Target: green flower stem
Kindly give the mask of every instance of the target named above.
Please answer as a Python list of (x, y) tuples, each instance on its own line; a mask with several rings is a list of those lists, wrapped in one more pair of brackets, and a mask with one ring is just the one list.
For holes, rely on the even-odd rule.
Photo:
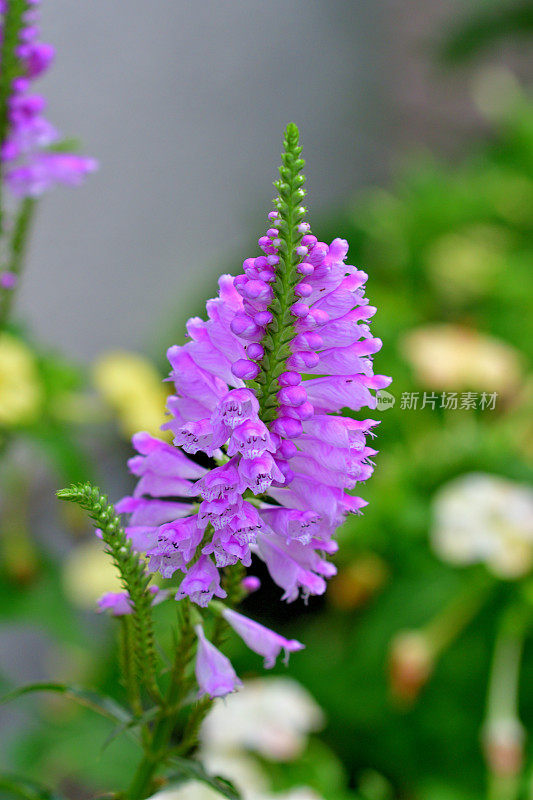
[[(186, 599), (180, 603), (183, 607), (181, 628), (177, 651), (165, 704), (155, 725), (151, 743), (137, 770), (127, 793), (128, 800), (142, 800), (150, 794), (153, 778), (159, 766), (170, 753), (186, 756), (194, 752), (198, 744), (199, 731), (202, 723), (214, 702), (206, 695), (194, 704), (184, 729), (180, 744), (174, 748), (169, 747), (179, 705), (192, 687), (186, 676), (186, 672), (194, 651), (195, 638), (194, 624), (189, 603)], [(223, 585), (228, 595), (226, 605), (235, 606), (243, 598), (242, 581), (245, 571), (241, 564), (224, 569)], [(216, 647), (222, 646), (228, 627), (222, 616), (218, 613), (210, 639)]]
[(143, 709), (141, 701), (139, 684), (135, 666), (135, 652), (133, 622), (129, 615), (125, 615), (119, 618), (120, 628), (119, 648), (121, 675), (130, 705), (136, 715), (141, 716)]
[(265, 422), (272, 421), (276, 416), (278, 404), (277, 393), (280, 389), (278, 378), (286, 369), (285, 363), (291, 352), (290, 343), (295, 336), (294, 319), (289, 308), (296, 302), (295, 287), (302, 277), (296, 270), (298, 265), (303, 259), (295, 252), (303, 237), (298, 228), (305, 214), (305, 210), (301, 205), (305, 192), (303, 188), (305, 177), (301, 172), (305, 164), (304, 160), (300, 158), (299, 133), (297, 126), (291, 123), (286, 128), (282, 157), (282, 164), (279, 169), (280, 179), (274, 182), (279, 194), (275, 201), (280, 216), (275, 224), (279, 231), (278, 237), (281, 243), (279, 249), (279, 263), (276, 269), (276, 279), (272, 286), (274, 296), (268, 310), (274, 315), (261, 342), (265, 352), (260, 364), (260, 372), (255, 380), (246, 383), (255, 390), (260, 404), (260, 418)]
[(30, 502), (30, 488), (28, 484), (28, 478), (24, 471), (9, 464), (4, 464), (2, 479), (3, 496), (2, 521), (0, 528), (0, 561), (2, 569), (10, 579), (22, 584), (30, 584), (39, 572), (40, 561), (30, 534), (30, 522), (28, 518), (28, 510)]
[(176, 653), (166, 696), (155, 724), (151, 740), (135, 774), (127, 793), (128, 800), (141, 800), (150, 794), (153, 777), (169, 751), (169, 745), (176, 719), (176, 713), (187, 690), (185, 675), (193, 654), (195, 642), (195, 637), (189, 600), (185, 598), (181, 603), (181, 613), (180, 634), (176, 649)]
[(161, 695), (154, 676), (156, 663), (151, 605), (152, 597), (147, 589), (151, 578), (146, 574), (143, 561), (132, 549), (131, 544), (112, 506), (98, 488), (87, 483), (72, 486), (57, 492), (57, 496), (61, 499), (76, 503), (86, 510), (91, 518), (102, 533), (102, 537), (119, 572), (123, 588), (128, 591), (133, 609), (132, 619), (134, 624), (136, 665), (139, 678), (155, 701), (160, 701)]
[(518, 697), (520, 668), (524, 639), (531, 620), (531, 608), (521, 604), (516, 604), (507, 609), (501, 619), (493, 656), (487, 699), (487, 709), (484, 727), (484, 735), (488, 768), (489, 800), (516, 800), (520, 791), (520, 768), (516, 772), (499, 770), (491, 758), (491, 737), (498, 737), (500, 730), (516, 737), (516, 741), (509, 741), (508, 749), (517, 748), (513, 758), (520, 761), (522, 727), (518, 715)]
[[(181, 742), (177, 751), (179, 755), (190, 755), (197, 748), (200, 727), (211, 707), (213, 702), (209, 697), (204, 696), (195, 705), (187, 722)], [(222, 584), (228, 595), (224, 606), (232, 608), (239, 604), (243, 598), (245, 593), (242, 587), (242, 580), (245, 574), (245, 568), (238, 562), (235, 566), (225, 568)], [(222, 615), (217, 613), (211, 636), (211, 641), (215, 647), (219, 648), (223, 645), (230, 627)], [(212, 601), (212, 606), (223, 606), (217, 601)]]
[(496, 581), (483, 568), (481, 570), (473, 573), (464, 589), (457, 594), (441, 612), (422, 629), (434, 658), (446, 649), (457, 637), (470, 622), (479, 611), (493, 589)]
[[(33, 223), (36, 201), (32, 198), (25, 198), (20, 205), (10, 243), (10, 259), (6, 270), (15, 274), (19, 279), (23, 270), (29, 237)], [(0, 331), (5, 327), (8, 321), (20, 280), (18, 280), (16, 285), (13, 289), (0, 289)]]
[(207, 715), (213, 704), (213, 700), (207, 696), (203, 696), (195, 705), (188, 720), (179, 746), (176, 751), (178, 755), (183, 756), (191, 755), (198, 746), (200, 726)]

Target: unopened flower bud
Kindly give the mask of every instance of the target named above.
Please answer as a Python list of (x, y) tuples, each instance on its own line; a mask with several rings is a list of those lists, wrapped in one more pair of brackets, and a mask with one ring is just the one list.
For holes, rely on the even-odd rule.
[(413, 630), (400, 632), (392, 641), (389, 660), (391, 689), (397, 699), (409, 704), (415, 700), (430, 676), (433, 668), (433, 656), (426, 636), (421, 632)]
[(312, 294), (313, 290), (312, 286), (308, 284), (302, 282), (296, 286), (294, 291), (297, 296), (304, 297), (308, 297)]
[(254, 362), (247, 359), (240, 359), (232, 364), (231, 368), (232, 372), (235, 376), (244, 380), (253, 380), (259, 374), (259, 366)]
[(291, 306), (291, 314), (297, 317), (302, 318), (307, 317), (310, 312), (308, 307), (305, 303), (301, 303), (297, 302)]
[(264, 355), (264, 348), (258, 343), (253, 342), (249, 345), (247, 349), (247, 354), (249, 358), (255, 361), (258, 361), (262, 359)]
[(509, 717), (489, 720), (485, 726), (482, 735), (485, 758), (492, 772), (503, 777), (510, 777), (519, 775), (523, 765), (525, 732), (519, 720), (514, 717)]
[(278, 393), (278, 399), (282, 404), (296, 407), (301, 405), (307, 401), (307, 392), (303, 386), (289, 386), (281, 389)]
[(278, 379), (280, 386), (287, 387), (292, 387), (297, 386), (303, 381), (299, 373), (295, 371), (286, 371), (281, 374)]
[(273, 317), (271, 312), (267, 311), (261, 311), (254, 316), (254, 320), (257, 325), (261, 327), (265, 327), (272, 321)]
[(241, 587), (246, 591), (247, 595), (256, 591), (261, 587), (261, 583), (260, 579), (256, 576), (251, 575), (247, 575), (241, 582)]

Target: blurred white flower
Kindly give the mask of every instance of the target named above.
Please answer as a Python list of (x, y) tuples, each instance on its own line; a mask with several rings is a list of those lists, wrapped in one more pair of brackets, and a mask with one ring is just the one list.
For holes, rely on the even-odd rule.
[(173, 787), (167, 788), (153, 795), (149, 800), (221, 800), (221, 794), (207, 785), (198, 781), (191, 781), (182, 784), (174, 788)]
[[(289, 761), (297, 758), (305, 748), (308, 734), (320, 728), (324, 722), (323, 712), (306, 690), (295, 681), (284, 677), (249, 680), (238, 693), (216, 700), (201, 729), (201, 748), (199, 759), (209, 774), (224, 777), (233, 783), (245, 800), (323, 800), (313, 789), (304, 786), (294, 787), (284, 793), (271, 793), (267, 774), (251, 753), (256, 753), (274, 761)], [(191, 781), (176, 787), (163, 790), (154, 795), (150, 800), (219, 800), (221, 795), (204, 783)]]
[[(152, 796), (151, 800), (221, 800), (221, 795), (204, 783), (197, 781), (191, 781), (174, 788), (168, 788)], [(296, 787), (287, 792), (271, 794), (267, 793), (256, 794), (241, 790), (243, 798), (243, 800), (322, 800), (324, 799), (308, 787)]]
[(230, 695), (222, 701), (216, 701), (212, 710), (206, 718), (201, 731), (201, 739), (204, 752), (221, 753), (244, 751), (256, 752), (269, 759), (277, 761), (289, 761), (297, 758), (305, 748), (308, 734), (321, 728), (324, 723), (323, 712), (306, 690), (295, 681), (288, 678), (278, 677), (252, 680), (246, 683), (238, 693)]
[(484, 562), (495, 575), (504, 578), (517, 578), (527, 573), (533, 565), (533, 492), (530, 488), (499, 477), (481, 473), (471, 473), (463, 476), (443, 486), (435, 496), (433, 504), (433, 522), (431, 536), (434, 549), (444, 560), (460, 565)]
[(224, 753), (212, 751), (202, 751), (199, 756), (200, 760), (209, 774), (221, 776), (232, 782), (245, 798), (264, 796), (269, 788), (269, 782), (258, 761), (246, 753)]

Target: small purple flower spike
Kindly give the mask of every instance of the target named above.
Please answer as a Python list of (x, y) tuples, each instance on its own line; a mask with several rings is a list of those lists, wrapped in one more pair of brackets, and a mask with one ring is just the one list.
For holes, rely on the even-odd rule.
[[(37, 197), (58, 184), (78, 186), (88, 174), (97, 168), (97, 163), (94, 159), (52, 148), (61, 141), (60, 133), (45, 119), (46, 100), (41, 96), (32, 92), (32, 82), (48, 70), (54, 58), (54, 47), (38, 41), (39, 31), (37, 25), (38, 11), (35, 6), (31, 11), (26, 11), (22, 18), (22, 26), (13, 40), (13, 50), (6, 55), (18, 61), (20, 73), (11, 83), (11, 95), (8, 100), (7, 126), (0, 144), (0, 160), (5, 164), (5, 181), (11, 192), (18, 197)], [(4, 36), (4, 26), (7, 7), (3, 6), (0, 11), (4, 16), (0, 21), (0, 37)]]

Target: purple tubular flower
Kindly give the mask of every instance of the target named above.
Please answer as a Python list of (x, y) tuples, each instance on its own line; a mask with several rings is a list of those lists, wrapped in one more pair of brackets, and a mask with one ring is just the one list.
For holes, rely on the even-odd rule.
[(132, 608), (128, 591), (122, 592), (107, 592), (98, 599), (97, 603), (99, 612), (108, 612), (113, 616), (124, 616), (132, 613)]
[(275, 461), (269, 453), (266, 452), (255, 458), (241, 458), (239, 465), (239, 472), (241, 480), (241, 486), (243, 490), (247, 488), (251, 490), (254, 495), (261, 494), (267, 490), (273, 482), (285, 483), (284, 477)]
[(230, 503), (236, 503), (240, 495), (238, 488), (239, 482), (239, 473), (235, 462), (230, 461), (225, 464), (213, 469), (205, 475), (191, 487), (190, 493), (196, 495), (201, 495), (206, 501), (221, 500), (226, 500)]
[(304, 645), (296, 640), (289, 640), (258, 623), (226, 607), (222, 612), (223, 617), (242, 639), (250, 649), (264, 657), (264, 666), (268, 669), (273, 667), (279, 654), (283, 649), (285, 663), (287, 663), (290, 653), (303, 649)]
[(222, 697), (235, 691), (242, 686), (242, 682), (238, 678), (228, 658), (221, 653), (215, 646), (206, 639), (202, 626), (198, 624), (195, 629), (198, 639), (198, 644), (195, 671), (197, 682), (200, 689), (200, 696), (207, 695), (213, 699), (217, 697)]
[(201, 555), (197, 562), (190, 568), (182, 582), (176, 595), (176, 599), (182, 599), (186, 596), (190, 597), (192, 601), (205, 608), (213, 597), (225, 598), (227, 595), (220, 585), (220, 574), (210, 558), (205, 555)]
[[(39, 30), (35, 23), (38, 19), (37, 7), (25, 11), (22, 20), (22, 26), (18, 32), (18, 41), (13, 40), (14, 50), (3, 54), (8, 58), (16, 59), (18, 76), (12, 81), (8, 107), (7, 122), (0, 145), (0, 158), (8, 167), (5, 172), (6, 184), (16, 197), (37, 197), (58, 184), (77, 186), (84, 180), (85, 176), (97, 169), (97, 163), (94, 159), (57, 149), (46, 149), (58, 144), (61, 138), (58, 132), (46, 119), (44, 115), (46, 104), (44, 97), (32, 93), (32, 82), (48, 70), (54, 58), (54, 47), (38, 41)], [(1, 8), (0, 35), (4, 35), (8, 7), (5, 3)], [(5, 66), (0, 64), (0, 71)]]
[[(132, 607), (129, 593), (126, 591), (116, 593), (114, 592), (108, 592), (103, 595), (97, 600), (98, 612), (107, 612), (114, 616), (124, 616), (132, 613)], [(167, 599), (169, 593), (165, 590), (160, 590), (158, 586), (152, 585), (148, 591), (153, 595), (152, 606), (157, 605)]]
[[(198, 515), (178, 519), (173, 522), (164, 524), (157, 530), (154, 543), (150, 548), (146, 548), (146, 554), (154, 558), (149, 565), (149, 571), (153, 572), (159, 570), (166, 577), (170, 577), (178, 569), (182, 569), (190, 562), (203, 538), (203, 529), (200, 525)], [(160, 566), (166, 562), (166, 569)]]
[(277, 449), (274, 446), (268, 429), (265, 424), (258, 419), (254, 420), (248, 419), (236, 427), (233, 431), (227, 447), (227, 455), (233, 456), (240, 452), (244, 458), (250, 459), (254, 459), (262, 455), (267, 451), (271, 453)]
[[(390, 378), (374, 374), (373, 357), (383, 343), (371, 333), (369, 323), (376, 310), (364, 296), (366, 273), (346, 263), (348, 243), (339, 237), (329, 244), (318, 241), (303, 218), (301, 162), (294, 126), (289, 126), (277, 209), (269, 213), (266, 234), (259, 239), (259, 255), (244, 260), (240, 274), (220, 277), (218, 297), (207, 301), (207, 319), (192, 318), (187, 325), (187, 344), (171, 347), (168, 354), (175, 391), (167, 403), (169, 418), (165, 425), (175, 436), (173, 446), (143, 434), (133, 442), (140, 454), (130, 461), (130, 470), (140, 478), (132, 498), (125, 499), (118, 509), (132, 514), (128, 531), (134, 546), (150, 554), (150, 568), (185, 573), (177, 598), (188, 596), (203, 605), (221, 591), (217, 569), (235, 564), (250, 565), (252, 552), (262, 559), (287, 601), (324, 593), (327, 580), (336, 570), (326, 558), (336, 551), (335, 532), (349, 514), (359, 514), (366, 502), (351, 492), (371, 476), (376, 451), (365, 443), (377, 422), (345, 414), (376, 407), (376, 391), (389, 385)], [(188, 525), (195, 535), (165, 534), (161, 531), (182, 531)]]

